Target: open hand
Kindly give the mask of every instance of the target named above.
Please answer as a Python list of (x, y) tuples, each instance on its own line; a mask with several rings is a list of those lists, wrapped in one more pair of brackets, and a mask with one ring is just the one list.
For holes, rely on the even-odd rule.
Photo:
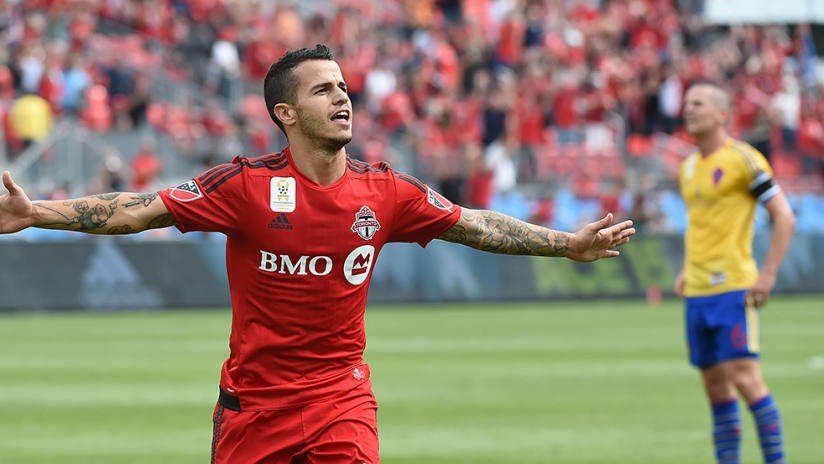
[(9, 193), (0, 196), (0, 233), (12, 233), (26, 228), (34, 224), (32, 203), (23, 190), (13, 181), (9, 172), (5, 170), (2, 175), (2, 180), (5, 187)]
[(608, 213), (604, 218), (589, 224), (575, 233), (570, 241), (570, 245), (567, 257), (576, 261), (588, 262), (600, 259), (619, 256), (619, 252), (613, 249), (626, 243), (635, 232), (632, 221), (628, 220), (612, 225), (613, 217), (612, 213)]

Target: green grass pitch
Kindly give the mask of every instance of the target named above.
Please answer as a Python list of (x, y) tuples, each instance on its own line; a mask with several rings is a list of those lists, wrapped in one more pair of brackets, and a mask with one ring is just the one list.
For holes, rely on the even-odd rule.
[[(367, 310), (368, 360), (372, 368), (374, 388), (378, 399), (383, 463), (712, 463), (708, 409), (696, 372), (687, 365), (680, 302), (670, 301), (654, 307), (638, 301), (598, 301), (590, 302), (371, 307)], [(188, 311), (115, 313), (20, 314), (0, 316), (0, 463), (208, 463), (219, 368), (228, 351), (229, 311)], [(762, 313), (763, 367), (783, 414), (789, 463), (821, 463), (824, 452), (821, 436), (824, 413), (824, 298), (820, 297), (775, 298)], [(744, 413), (743, 462), (761, 463), (751, 416)]]

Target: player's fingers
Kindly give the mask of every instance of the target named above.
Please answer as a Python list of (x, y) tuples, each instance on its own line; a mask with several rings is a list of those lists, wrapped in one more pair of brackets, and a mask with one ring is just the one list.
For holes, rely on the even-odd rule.
[(623, 238), (627, 238), (631, 237), (636, 234), (635, 233), (635, 229), (636, 228), (632, 227), (631, 228), (621, 231), (621, 233), (617, 235), (619, 236), (617, 237)]
[(605, 250), (605, 251), (602, 257), (605, 258), (612, 258), (616, 257), (620, 255), (620, 252), (616, 250)]
[(612, 213), (608, 213), (605, 217), (591, 224), (588, 226), (594, 229), (597, 230), (603, 229), (607, 227), (612, 223), (613, 217)]
[(627, 243), (630, 237), (635, 233), (635, 229), (628, 229), (621, 232), (614, 234), (612, 237), (611, 243), (615, 246), (615, 244), (622, 243)]
[(15, 195), (20, 195), (23, 193), (21, 188), (14, 182), (9, 171), (4, 171), (2, 177), (4, 185), (8, 191), (10, 195), (14, 196)]
[(3, 184), (10, 193), (11, 193), (14, 187), (14, 184), (11, 178), (9, 171), (4, 171), (2, 175), (2, 178)]
[(762, 292), (755, 290), (750, 290), (746, 296), (748, 305), (753, 306), (757, 308), (761, 307), (766, 301), (766, 295)]
[(613, 225), (607, 229), (611, 233), (615, 235), (619, 235), (623, 232), (630, 229), (632, 225), (632, 221), (623, 221), (623, 222)]
[(611, 248), (617, 247), (627, 243), (629, 242), (629, 237), (625, 237), (613, 242), (610, 247)]
[(619, 230), (625, 230), (631, 228), (633, 224), (633, 220), (627, 220), (612, 226), (615, 227)]

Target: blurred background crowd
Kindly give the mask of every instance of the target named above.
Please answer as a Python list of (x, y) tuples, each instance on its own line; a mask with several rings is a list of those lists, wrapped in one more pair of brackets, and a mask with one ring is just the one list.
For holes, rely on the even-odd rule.
[[(643, 233), (680, 233), (687, 219), (677, 188), (677, 166), (694, 148), (683, 130), (680, 116), (685, 89), (696, 80), (713, 80), (729, 88), (736, 108), (730, 132), (767, 155), (798, 216), (798, 232), (824, 232), (824, 59), (824, 26), (804, 24), (715, 25), (704, 18), (705, 0), (356, 0), (310, 1), (226, 0), (0, 0), (0, 160), (36, 198), (56, 198), (108, 191), (144, 191), (165, 188), (237, 155), (254, 156), (280, 150), (287, 142), (269, 118), (262, 97), (262, 81), (270, 65), (289, 49), (325, 42), (333, 49), (345, 76), (354, 106), (354, 139), (347, 149), (351, 156), (371, 162), (383, 159), (433, 185), (451, 200), (467, 206), (493, 209), (555, 228), (572, 230), (607, 210), (634, 219)], [(767, 219), (762, 210), (756, 221), (761, 228)]]

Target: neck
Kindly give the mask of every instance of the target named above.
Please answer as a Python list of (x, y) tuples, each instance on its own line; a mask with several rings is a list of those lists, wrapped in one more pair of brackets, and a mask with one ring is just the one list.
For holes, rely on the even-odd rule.
[(305, 176), (314, 182), (322, 186), (329, 185), (337, 181), (344, 175), (346, 167), (346, 149), (342, 147), (336, 151), (325, 149), (314, 144), (300, 137), (295, 137), (289, 140), (290, 152), (297, 169)]
[(719, 149), (725, 144), (728, 137), (726, 131), (722, 130), (717, 130), (710, 133), (695, 137), (696, 143), (702, 156), (703, 157), (707, 157)]

